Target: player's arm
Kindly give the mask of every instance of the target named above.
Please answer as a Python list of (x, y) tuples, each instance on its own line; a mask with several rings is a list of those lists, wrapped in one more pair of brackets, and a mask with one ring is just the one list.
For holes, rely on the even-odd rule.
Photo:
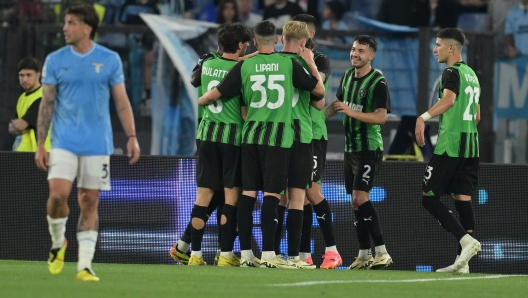
[(481, 119), (480, 106), (480, 104), (478, 104), (477, 107), (476, 120), (475, 118), (476, 122), (476, 125), (478, 125)]
[(28, 127), (28, 123), (23, 119), (12, 119), (9, 124), (8, 129), (9, 133), (14, 135), (18, 135), (22, 134), (24, 130)]
[(198, 60), (197, 64), (193, 69), (191, 76), (191, 84), (196, 88), (197, 88), (202, 85), (201, 84), (201, 80), (202, 66), (203, 64), (206, 60), (214, 57), (212, 53), (208, 53), (204, 55)]
[(374, 87), (373, 93), (374, 105), (374, 112), (368, 112), (368, 113), (357, 111), (352, 110), (347, 104), (341, 101), (338, 101), (333, 104), (335, 110), (339, 113), (343, 113), (349, 117), (354, 118), (364, 123), (369, 124), (374, 124), (381, 125), (385, 124), (387, 114), (390, 110), (390, 97), (386, 81), (383, 79), (378, 81)]
[(323, 81), (320, 75), (314, 60), (313, 61), (314, 54), (312, 51), (306, 48), (302, 48), (300, 52), (300, 56), (304, 59), (308, 66), (313, 77), (315, 77), (318, 81), (317, 80), (317, 84), (314, 89), (309, 90), (311, 93), (319, 97), (324, 97), (325, 89)]
[(418, 146), (425, 146), (424, 130), (425, 132), (425, 121), (431, 118), (433, 118), (442, 114), (451, 108), (455, 104), (456, 98), (459, 92), (460, 84), (460, 79), (459, 74), (457, 69), (446, 68), (442, 75), (443, 97), (432, 107), (427, 111), (417, 118), (416, 122), (415, 131), (415, 135)]
[(244, 61), (240, 61), (229, 71), (220, 84), (219, 84), (213, 89), (208, 91), (204, 94), (198, 99), (198, 104), (204, 106), (212, 103), (222, 96), (229, 98), (233, 97), (239, 94), (242, 86), (241, 72), (241, 68)]
[(39, 108), (38, 116), (37, 121), (37, 150), (35, 156), (35, 160), (38, 168), (47, 172), (48, 156), (47, 152), (45, 148), (45, 142), (50, 126), (52, 117), (54, 110), (54, 105), (56, 98), (56, 84), (42, 84), (43, 92), (43, 96)]
[(258, 52), (260, 51), (255, 51), (255, 52), (248, 54), (242, 57), (239, 57), (238, 60), (239, 61), (247, 59), (252, 57), (260, 53)]
[(242, 96), (239, 97), (241, 110), (241, 115), (244, 121), (246, 120), (248, 110), (247, 109), (247, 105), (246, 107), (245, 101), (244, 101)]
[(129, 164), (134, 164), (139, 160), (140, 154), (140, 149), (137, 140), (135, 127), (134, 118), (129, 98), (128, 98), (124, 82), (122, 82), (111, 86), (111, 91), (115, 102), (116, 108), (120, 121), (127, 136), (128, 137), (127, 148), (128, 157), (130, 158)]
[(320, 55), (314, 59), (314, 61), (319, 72), (322, 82), (323, 80), (323, 85), (326, 81), (326, 80), (330, 78), (331, 71), (331, 67), (329, 58), (325, 55)]
[(330, 118), (336, 115), (338, 113), (337, 112), (334, 105), (336, 102), (343, 102), (343, 91), (342, 93), (343, 87), (343, 82), (345, 77), (351, 70), (352, 69), (348, 69), (342, 76), (340, 80), (340, 83), (337, 89), (336, 95), (336, 99), (325, 108), (324, 113), (326, 119)]
[[(292, 65), (292, 82), (294, 87), (300, 89), (310, 91), (318, 99), (322, 99), (324, 96), (324, 86), (321, 81), (318, 73), (316, 69), (310, 74), (298, 61), (291, 57)], [(322, 89), (320, 88), (322, 85)]]

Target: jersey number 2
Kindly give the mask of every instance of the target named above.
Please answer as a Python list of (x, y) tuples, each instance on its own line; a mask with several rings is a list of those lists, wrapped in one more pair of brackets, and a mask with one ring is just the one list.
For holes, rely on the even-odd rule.
[(468, 86), (464, 90), (466, 94), (469, 94), (469, 102), (463, 115), (463, 120), (466, 121), (472, 121), (476, 118), (476, 114), (471, 114), (471, 107), (473, 103), (477, 104), (478, 106), (480, 95), (480, 88), (478, 87), (474, 87)]

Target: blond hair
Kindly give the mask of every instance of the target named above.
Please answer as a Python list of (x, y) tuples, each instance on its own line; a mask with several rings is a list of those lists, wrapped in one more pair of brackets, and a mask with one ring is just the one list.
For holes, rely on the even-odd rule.
[(284, 25), (283, 28), (282, 34), (286, 42), (293, 41), (305, 40), (310, 38), (310, 32), (306, 23), (297, 21), (290, 21)]

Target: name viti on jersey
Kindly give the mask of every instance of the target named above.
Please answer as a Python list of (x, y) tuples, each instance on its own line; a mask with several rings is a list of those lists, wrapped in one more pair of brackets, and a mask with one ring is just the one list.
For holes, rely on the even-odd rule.
[(202, 74), (209, 76), (215, 77), (222, 78), (229, 72), (225, 70), (215, 69), (214, 69), (210, 67), (203, 66), (202, 70)]
[(256, 64), (255, 67), (255, 71), (258, 72), (273, 71), (275, 72), (279, 70), (279, 64), (277, 63), (271, 63), (267, 64)]
[(469, 74), (464, 74), (465, 76), (466, 81), (477, 84), (479, 83), (477, 77), (474, 76)]
[(363, 105), (359, 105), (354, 103), (348, 103), (348, 105), (351, 109), (355, 111), (360, 112), (363, 110)]

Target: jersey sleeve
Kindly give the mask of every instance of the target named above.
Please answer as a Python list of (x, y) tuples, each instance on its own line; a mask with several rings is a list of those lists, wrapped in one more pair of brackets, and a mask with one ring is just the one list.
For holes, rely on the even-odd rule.
[(41, 101), (42, 97), (33, 102), (29, 108), (21, 119), (25, 120), (28, 124), (28, 127), (31, 128), (36, 129), (37, 127), (37, 121), (39, 108)]
[(323, 73), (325, 76), (325, 82), (322, 83), (324, 83), (329, 79), (331, 74), (331, 70), (330, 59), (325, 55), (323, 55), (321, 54), (314, 59), (314, 61), (317, 67), (319, 72)]
[(295, 58), (291, 58), (292, 64), (292, 75), (293, 87), (301, 89), (311, 91), (315, 88), (318, 82), (317, 78), (309, 73)]
[(374, 109), (381, 108), (386, 109), (389, 114), (391, 112), (391, 108), (390, 95), (387, 83), (385, 79), (380, 79), (376, 84), (373, 91), (374, 105)]
[(217, 87), (216, 87), (221, 94), (225, 97), (230, 98), (240, 94), (242, 86), (241, 68), (244, 61), (240, 61), (231, 69), (219, 85), (218, 83)]
[(453, 68), (447, 68), (443, 71), (442, 78), (442, 85), (443, 89), (447, 89), (452, 91), (453, 92), (458, 96), (460, 87), (460, 76), (458, 70)]
[(113, 59), (113, 64), (112, 71), (110, 77), (110, 85), (113, 86), (117, 85), (124, 82), (125, 81), (123, 72), (123, 68), (121, 59), (117, 53), (114, 53), (115, 57)]
[(191, 83), (194, 87), (198, 88), (201, 84), (201, 80), (202, 66), (205, 61), (211, 58), (214, 58), (214, 55), (210, 52), (205, 54), (198, 60), (198, 61), (196, 65), (193, 69), (191, 77)]
[(56, 85), (57, 83), (56, 69), (55, 68), (56, 66), (54, 62), (53, 55), (48, 55), (45, 60), (43, 67), (42, 74), (41, 72), (42, 78), (41, 80), (42, 84), (52, 85)]

